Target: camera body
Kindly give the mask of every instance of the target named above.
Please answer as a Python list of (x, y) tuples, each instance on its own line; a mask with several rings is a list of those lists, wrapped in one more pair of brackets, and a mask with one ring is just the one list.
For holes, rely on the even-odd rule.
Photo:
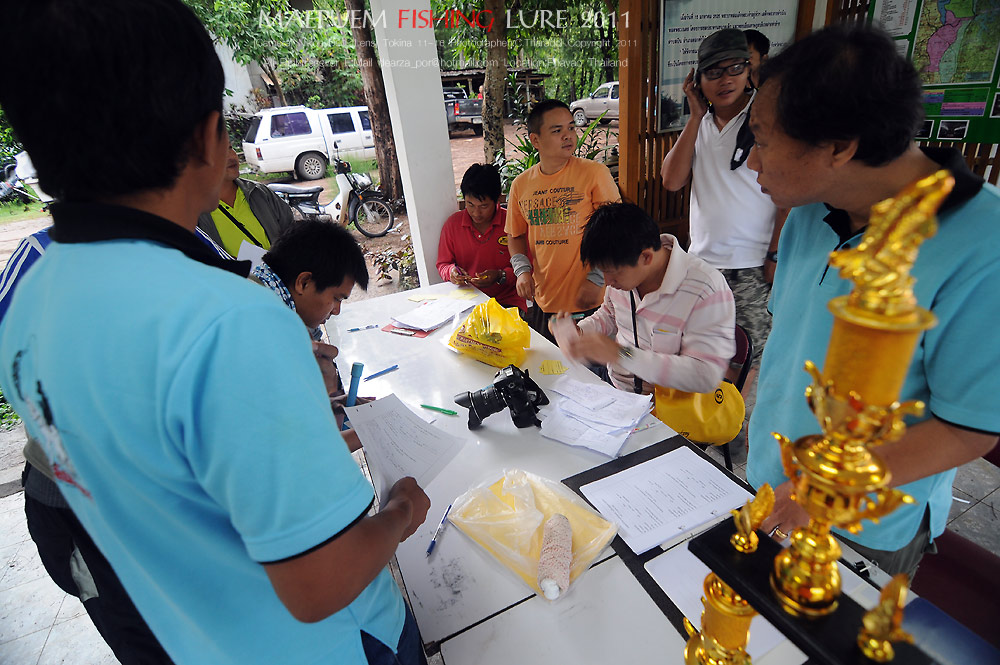
[(455, 396), (454, 401), (459, 405), (469, 409), (469, 429), (478, 429), (485, 418), (506, 408), (510, 409), (512, 419), (516, 427), (523, 428), (541, 425), (536, 416), (538, 407), (549, 403), (548, 398), (541, 389), (529, 376), (527, 372), (512, 364), (500, 370), (495, 376), (492, 384), (476, 391), (468, 391)]

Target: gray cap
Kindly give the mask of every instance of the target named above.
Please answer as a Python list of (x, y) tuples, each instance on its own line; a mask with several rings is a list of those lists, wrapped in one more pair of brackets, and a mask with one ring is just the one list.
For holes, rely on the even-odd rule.
[(731, 28), (727, 28), (716, 32), (710, 35), (701, 42), (698, 51), (698, 70), (703, 71), (723, 61), (736, 58), (743, 59), (749, 59), (748, 43), (742, 30)]

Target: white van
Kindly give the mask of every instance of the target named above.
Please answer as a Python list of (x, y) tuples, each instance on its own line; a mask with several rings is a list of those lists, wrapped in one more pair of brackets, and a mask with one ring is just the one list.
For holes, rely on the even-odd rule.
[(290, 106), (262, 110), (253, 117), (243, 141), (243, 149), (246, 161), (254, 170), (265, 173), (294, 171), (300, 180), (313, 180), (324, 177), (327, 165), (337, 148), (341, 157), (374, 158), (375, 152), (368, 108), (363, 106), (314, 110), (303, 106)]

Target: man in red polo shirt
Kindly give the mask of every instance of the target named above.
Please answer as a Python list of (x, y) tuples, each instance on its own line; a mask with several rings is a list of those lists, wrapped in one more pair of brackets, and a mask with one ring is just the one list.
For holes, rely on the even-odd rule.
[(525, 300), (516, 294), (516, 280), (511, 265), (505, 229), (506, 211), (498, 205), (501, 189), (500, 177), (496, 168), (489, 164), (473, 164), (464, 174), (460, 188), (465, 201), (465, 209), (450, 216), (442, 228), (439, 244), (437, 268), (442, 278), (460, 285), (473, 285), (505, 307), (515, 306), (522, 310), (526, 308)]

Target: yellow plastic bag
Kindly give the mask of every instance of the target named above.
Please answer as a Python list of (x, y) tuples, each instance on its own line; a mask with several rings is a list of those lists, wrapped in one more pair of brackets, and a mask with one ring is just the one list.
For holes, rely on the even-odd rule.
[(477, 305), (465, 320), (462, 325), (453, 332), (449, 341), (451, 347), (480, 361), (499, 368), (505, 367), (511, 364), (520, 365), (526, 356), (525, 350), (530, 344), (530, 330), (526, 322), (522, 320), (516, 307), (505, 309), (492, 297), (489, 301)]
[(741, 394), (731, 382), (723, 381), (716, 390), (710, 393), (691, 393), (655, 385), (654, 395), (655, 399), (654, 414), (657, 418), (683, 436), (694, 442), (717, 445), (728, 443), (740, 433), (745, 415), (745, 404)]
[(538, 595), (544, 597), (537, 580), (538, 561), (541, 551), (544, 523), (555, 514), (564, 514), (572, 527), (572, 561), (570, 577), (571, 583), (584, 572), (616, 534), (617, 526), (605, 520), (580, 498), (562, 484), (521, 470), (506, 470), (501, 478), (494, 483), (471, 489), (454, 501), (448, 519), (464, 533), (522, 579)]

